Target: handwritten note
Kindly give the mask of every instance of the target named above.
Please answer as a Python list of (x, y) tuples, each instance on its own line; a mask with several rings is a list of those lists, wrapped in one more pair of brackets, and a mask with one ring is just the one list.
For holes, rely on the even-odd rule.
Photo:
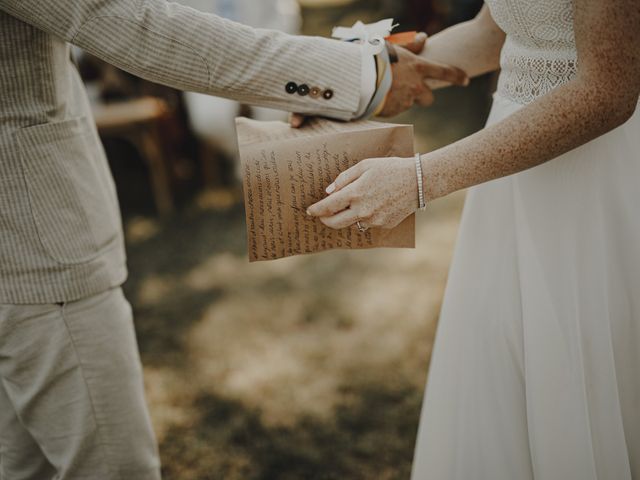
[(331, 249), (361, 249), (379, 247), (396, 247), (413, 248), (415, 244), (415, 220), (413, 215), (392, 230), (374, 229), (361, 233), (354, 227), (336, 230), (324, 226), (319, 220), (306, 215), (306, 208), (326, 196), (325, 189), (338, 174), (366, 158), (387, 157), (409, 157), (413, 155), (413, 126), (368, 122), (340, 123), (322, 119), (314, 119), (302, 129), (293, 129), (283, 122), (260, 122), (239, 117), (236, 121), (239, 142), (245, 201), (249, 257), (250, 261), (270, 260), (295, 255), (319, 252)]

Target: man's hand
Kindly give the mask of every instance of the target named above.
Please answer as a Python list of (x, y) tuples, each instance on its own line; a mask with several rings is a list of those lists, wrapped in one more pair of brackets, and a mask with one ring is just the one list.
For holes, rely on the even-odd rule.
[[(426, 80), (436, 80), (450, 84), (462, 86), (468, 85), (469, 79), (466, 73), (459, 68), (434, 62), (428, 61), (418, 55), (425, 47), (428, 36), (424, 33), (418, 33), (412, 43), (395, 45), (399, 60), (397, 63), (392, 64), (392, 86), (387, 96), (383, 109), (379, 115), (383, 117), (391, 117), (397, 115), (410, 108), (416, 103), (422, 106), (430, 106), (434, 99), (432, 89), (426, 84)], [(305, 119), (304, 115), (293, 113), (290, 118), (290, 124), (295, 128), (301, 127)]]
[(426, 83), (427, 80), (440, 80), (454, 85), (465, 86), (469, 84), (469, 78), (464, 71), (456, 67), (430, 62), (418, 56), (426, 45), (427, 37), (426, 33), (419, 33), (412, 43), (396, 46), (399, 61), (392, 65), (393, 83), (380, 116), (385, 117), (395, 116), (410, 108), (416, 103), (422, 106), (430, 106), (434, 99), (433, 92)]

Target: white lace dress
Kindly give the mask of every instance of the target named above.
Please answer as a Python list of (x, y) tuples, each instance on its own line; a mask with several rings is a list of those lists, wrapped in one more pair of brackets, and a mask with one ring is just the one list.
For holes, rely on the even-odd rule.
[[(533, 169), (472, 188), (468, 194), (433, 353), (416, 448), (412, 480), (640, 480), (640, 107), (625, 125), (573, 151)], [(501, 57), (502, 71), (489, 123), (497, 122), (572, 77), (577, 69), (570, 0), (487, 0), (495, 20), (508, 35)]]

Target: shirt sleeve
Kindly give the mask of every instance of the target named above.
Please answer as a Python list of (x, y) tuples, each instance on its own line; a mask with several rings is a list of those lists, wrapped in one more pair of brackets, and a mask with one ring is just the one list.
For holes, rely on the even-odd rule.
[(78, 46), (100, 58), (137, 76), (182, 90), (195, 91), (237, 100), (244, 103), (346, 120), (352, 120), (360, 109), (362, 81), (362, 48), (356, 45), (318, 37), (291, 36), (271, 30), (255, 29), (177, 4), (161, 0), (0, 0), (0, 9), (20, 20), (65, 41)]
[(376, 91), (377, 75), (376, 62), (375, 57), (365, 50), (367, 49), (362, 49), (362, 67), (360, 100), (357, 112), (354, 117), (359, 118), (363, 116)]

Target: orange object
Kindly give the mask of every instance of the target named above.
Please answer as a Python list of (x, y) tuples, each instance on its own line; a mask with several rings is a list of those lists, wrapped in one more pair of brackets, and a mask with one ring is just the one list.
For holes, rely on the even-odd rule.
[(410, 43), (414, 41), (417, 35), (417, 31), (412, 31), (408, 32), (402, 32), (391, 35), (385, 38), (385, 39), (391, 43), (396, 44), (402, 45)]

